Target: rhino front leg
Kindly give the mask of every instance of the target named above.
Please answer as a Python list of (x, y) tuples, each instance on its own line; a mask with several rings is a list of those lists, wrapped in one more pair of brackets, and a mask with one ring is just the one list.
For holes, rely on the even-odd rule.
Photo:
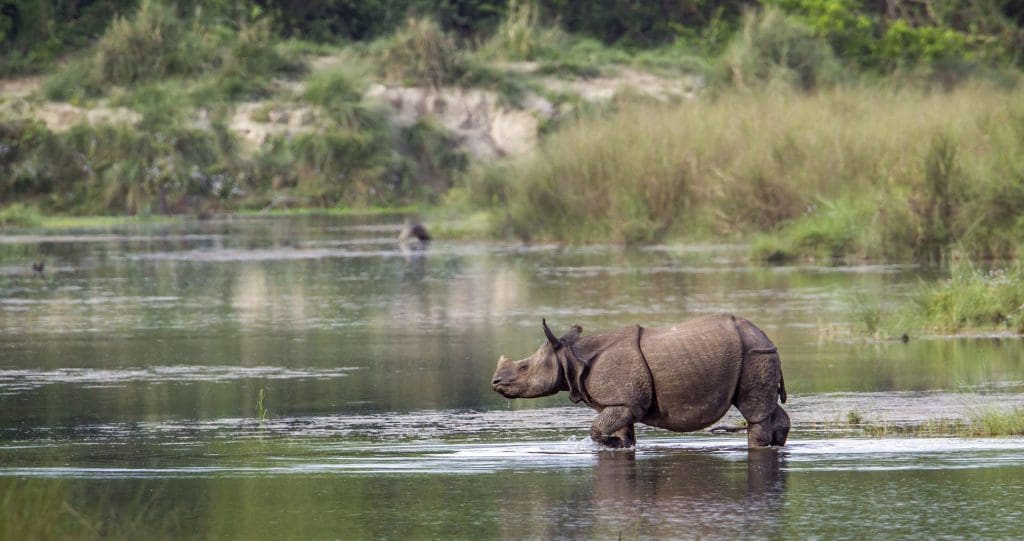
[(635, 434), (634, 430), (635, 416), (631, 408), (624, 406), (612, 406), (602, 410), (595, 419), (591, 427), (591, 437), (594, 442), (613, 448), (626, 448), (635, 446)]

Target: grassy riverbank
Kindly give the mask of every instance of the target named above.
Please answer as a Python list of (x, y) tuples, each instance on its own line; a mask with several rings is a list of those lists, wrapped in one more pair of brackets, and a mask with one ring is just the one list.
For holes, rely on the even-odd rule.
[[(34, 74), (37, 79), (0, 81), (0, 227), (111, 223), (105, 216), (141, 217), (294, 212), (413, 212), (432, 218), (434, 235), (580, 243), (737, 242), (752, 245), (752, 258), (766, 263), (893, 261), (947, 264), (951, 261), (1015, 261), (1024, 253), (1024, 91), (1021, 84), (1020, 29), (1013, 6), (893, 12), (846, 2), (742, 2), (718, 11), (699, 6), (685, 13), (652, 6), (620, 13), (600, 1), (583, 15), (570, 4), (555, 2), (470, 2), (457, 14), (438, 2), (361, 3), (348, 11), (277, 3), (203, 5), (151, 0), (88, 5), (76, 16), (42, 10), (0, 14), (0, 29), (11, 46), (0, 58), (0, 74)], [(1020, 275), (1019, 264), (1010, 264), (1003, 276), (952, 268), (952, 279), (923, 290), (909, 315), (886, 316), (858, 306), (868, 333), (1022, 331), (1019, 293), (996, 280)]]
[(964, 438), (981, 437), (1007, 437), (1024, 436), (1024, 408), (1019, 407), (1009, 410), (986, 410), (972, 413), (967, 420), (935, 419), (913, 424), (895, 424), (865, 420), (862, 415), (856, 412), (850, 412), (845, 423), (839, 423), (845, 428), (862, 431), (867, 436), (878, 438), (905, 437), (960, 437)]
[(754, 257), (772, 262), (808, 257), (937, 260), (954, 243), (971, 256), (986, 258), (1017, 257), (1024, 234), (1024, 186), (1020, 181), (1024, 161), (1024, 92), (976, 83), (945, 92), (881, 86), (840, 87), (807, 95), (788, 91), (745, 93), (731, 91), (682, 105), (628, 103), (608, 117), (583, 120), (550, 136), (535, 156), (470, 181), (465, 188), (477, 201), (493, 200), (501, 229), (526, 238), (639, 243), (675, 238), (711, 237), (754, 241)]
[(922, 282), (911, 294), (909, 300), (901, 306), (892, 306), (879, 300), (856, 299), (851, 305), (857, 321), (857, 331), (881, 338), (928, 335), (1024, 335), (1024, 266), (1019, 259), (1009, 263), (982, 264), (963, 259), (955, 259), (945, 273), (947, 277)]

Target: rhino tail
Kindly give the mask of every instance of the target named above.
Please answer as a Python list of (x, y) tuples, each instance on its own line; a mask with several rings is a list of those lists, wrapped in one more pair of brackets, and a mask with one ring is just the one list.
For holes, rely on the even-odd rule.
[(785, 404), (787, 400), (787, 394), (784, 381), (784, 376), (780, 368), (779, 377), (780, 375), (779, 386), (779, 395), (781, 403)]

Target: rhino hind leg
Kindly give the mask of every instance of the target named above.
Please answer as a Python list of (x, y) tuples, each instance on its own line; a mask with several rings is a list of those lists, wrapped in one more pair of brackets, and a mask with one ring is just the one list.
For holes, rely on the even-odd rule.
[(748, 353), (745, 360), (736, 394), (733, 403), (748, 422), (754, 424), (767, 419), (777, 409), (782, 389), (781, 385), (782, 377), (780, 360), (778, 354), (773, 351), (769, 353)]
[(627, 448), (635, 446), (635, 433), (634, 429), (635, 417), (634, 413), (630, 408), (623, 406), (614, 406), (603, 409), (595, 419), (591, 427), (591, 439), (599, 444), (614, 448)]
[(748, 428), (748, 447), (756, 447), (783, 446), (787, 440), (790, 427), (790, 420), (788, 415), (781, 406), (777, 406), (775, 410), (766, 418), (759, 422), (750, 424)]
[(779, 406), (772, 415), (772, 441), (771, 445), (776, 446), (784, 446), (787, 440), (790, 427), (790, 418), (783, 408)]

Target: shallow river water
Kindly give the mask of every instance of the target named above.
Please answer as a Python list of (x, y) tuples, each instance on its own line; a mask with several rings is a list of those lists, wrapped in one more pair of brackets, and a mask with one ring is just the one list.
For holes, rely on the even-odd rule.
[[(424, 251), (403, 252), (395, 241), (399, 227), (388, 219), (306, 218), (194, 222), (97, 231), (9, 232), (0, 237), (0, 505), (2, 538), (441, 539), (935, 538), (1020, 538), (1024, 530), (1024, 438), (868, 438), (847, 425), (852, 413), (869, 423), (902, 426), (1024, 406), (1024, 344), (998, 337), (874, 342), (847, 339), (859, 301), (898, 304), (928, 275), (910, 266), (762, 267), (746, 264), (743, 251), (731, 246), (661, 246), (639, 249), (437, 241)], [(752, 319), (776, 342), (782, 356), (793, 428), (786, 448), (748, 452), (744, 434), (675, 433), (640, 427), (636, 451), (602, 451), (588, 440), (591, 410), (572, 405), (565, 394), (536, 400), (505, 400), (488, 385), (497, 356), (526, 357), (542, 342), (541, 316), (558, 332), (578, 323), (587, 332), (637, 323), (653, 326), (716, 312), (731, 312)], [(734, 410), (721, 422), (732, 425), (740, 419)], [(46, 263), (41, 275), (31, 269), (37, 259)]]

